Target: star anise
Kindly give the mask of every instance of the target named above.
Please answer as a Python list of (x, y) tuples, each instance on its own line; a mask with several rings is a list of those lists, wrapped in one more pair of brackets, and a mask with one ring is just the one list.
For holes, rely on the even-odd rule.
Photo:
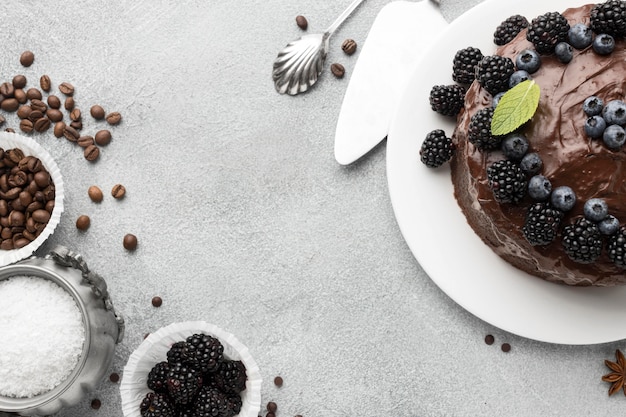
[(622, 352), (618, 349), (615, 354), (616, 358), (616, 363), (605, 359), (605, 364), (612, 372), (603, 376), (602, 380), (612, 384), (608, 391), (608, 396), (612, 395), (620, 390), (624, 390), (624, 395), (626, 395), (626, 360)]

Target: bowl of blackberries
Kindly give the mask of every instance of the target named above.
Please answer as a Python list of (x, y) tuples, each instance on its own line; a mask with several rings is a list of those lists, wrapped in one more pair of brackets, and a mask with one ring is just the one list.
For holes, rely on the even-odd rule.
[(201, 321), (172, 323), (149, 335), (131, 355), (125, 368), (120, 386), (123, 413), (125, 417), (257, 417), (260, 410), (262, 380), (258, 366), (246, 347), (233, 335), (214, 325)]

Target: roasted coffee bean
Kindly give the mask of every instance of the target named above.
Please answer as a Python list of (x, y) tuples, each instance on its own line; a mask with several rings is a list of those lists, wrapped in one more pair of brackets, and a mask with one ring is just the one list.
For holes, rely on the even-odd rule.
[[(103, 193), (101, 189), (97, 186), (93, 185), (88, 188), (88, 195), (91, 200), (98, 203), (102, 201), (103, 199)], [(0, 211), (0, 215), (2, 215), (1, 213)]]
[(24, 238), (28, 239), (31, 242), (36, 239), (37, 235), (35, 233), (28, 230), (24, 230), (22, 233)]
[(43, 164), (39, 158), (35, 157), (30, 157), (26, 165), (27, 170), (31, 172), (32, 173), (36, 173), (40, 171), (44, 168)]
[(120, 199), (124, 197), (126, 192), (126, 191), (125, 187), (121, 184), (117, 184), (115, 185), (114, 185), (111, 191), (111, 195), (116, 199)]
[(27, 82), (27, 78), (23, 75), (17, 75), (13, 77), (12, 82), (13, 85), (15, 89), (22, 89), (26, 86)]
[(63, 114), (60, 110), (52, 108), (51, 108), (47, 110), (46, 115), (50, 121), (56, 123), (56, 122), (60, 122), (63, 118)]
[(26, 246), (32, 241), (25, 237), (21, 234), (19, 235), (15, 235), (13, 238), (14, 247), (18, 249)]
[(9, 112), (13, 112), (17, 110), (19, 107), (19, 102), (14, 98), (7, 98), (0, 103), (0, 108), (5, 111)]
[(0, 216), (3, 217), (7, 216), (9, 212), (9, 209), (7, 201), (2, 199), (1, 201), (0, 199)]
[(40, 210), (35, 210), (32, 214), (32, 218), (36, 221), (34, 222), (42, 223), (46, 223), (48, 222), (50, 218), (50, 214), (47, 210), (43, 209), (38, 209)]
[(28, 105), (23, 105), (19, 107), (17, 111), (17, 116), (21, 119), (25, 119), (29, 117), (32, 112), (32, 108)]
[(38, 187), (42, 189), (46, 188), (47, 187), (51, 184), (51, 179), (50, 174), (46, 171), (41, 170), (43, 171), (36, 172), (34, 176), (34, 180)]
[(9, 184), (14, 184), (11, 186), (16, 186), (21, 187), (28, 183), (28, 175), (25, 171), (19, 170), (18, 171), (11, 175), (9, 179)]
[(60, 84), (58, 88), (61, 93), (67, 96), (72, 96), (74, 93), (74, 89), (73, 85), (67, 82), (64, 82)]
[(42, 111), (40, 112), (45, 113), (47, 110), (48, 106), (40, 99), (34, 98), (32, 99), (31, 100), (30, 105), (33, 110)]
[(71, 121), (70, 126), (78, 131), (82, 130), (83, 126), (82, 121), (78, 120), (74, 120), (76, 121)]
[[(26, 217), (23, 212), (16, 210), (12, 210), (9, 214), (9, 224), (11, 227), (18, 226), (24, 226), (26, 221)], [(33, 220), (38, 221), (34, 216), (35, 213), (33, 213)]]
[(275, 413), (273, 412), (268, 412), (266, 415), (266, 417), (276, 417)]
[(300, 15), (298, 15), (295, 20), (298, 27), (303, 30), (307, 30), (308, 26), (308, 22), (306, 18), (304, 16)]
[(80, 136), (80, 135), (77, 130), (70, 126), (65, 126), (63, 136), (68, 140), (72, 142), (76, 142)]
[[(4, 240), (5, 239), (11, 239), (13, 235), (10, 228), (8, 227), (2, 227), (2, 228), (0, 231), (0, 238)], [(34, 225), (34, 220), (33, 223)]]
[(61, 122), (57, 122), (54, 127), (54, 136), (58, 138), (60, 138), (64, 136), (64, 132), (66, 127), (66, 125), (64, 122), (60, 121)]
[(157, 296), (156, 296), (152, 298), (151, 303), (154, 307), (159, 307), (161, 306), (163, 301), (161, 297)]
[(102, 106), (98, 105), (93, 105), (90, 109), (90, 113), (93, 118), (97, 120), (102, 120), (105, 116), (105, 111)]
[(99, 148), (95, 145), (89, 145), (88, 147), (84, 148), (84, 158), (88, 160), (89, 161), (94, 161), (98, 159), (100, 152)]
[(39, 110), (34, 110), (31, 106), (31, 110), (29, 113), (27, 118), (32, 121), (35, 122), (35, 121), (44, 117), (44, 114)]
[(29, 133), (33, 131), (34, 127), (34, 125), (32, 121), (28, 119), (22, 119), (20, 123), (20, 130), (26, 133)]
[(61, 105), (61, 102), (59, 98), (55, 95), (49, 95), (47, 99), (47, 103), (50, 108), (56, 109), (60, 109)]
[(29, 100), (31, 100), (35, 99), (40, 100), (42, 99), (42, 95), (41, 91), (36, 88), (32, 87), (26, 91), (26, 95)]
[(67, 97), (65, 100), (64, 105), (65, 109), (69, 111), (71, 111), (75, 106), (75, 102), (73, 98), (74, 97)]
[(51, 85), (51, 81), (49, 76), (47, 75), (42, 75), (40, 78), (40, 86), (43, 91), (48, 92), (50, 91)]
[[(34, 201), (26, 207), (26, 212), (28, 213), (32, 213), (37, 210), (45, 208), (41, 201)], [(33, 193), (33, 200), (35, 197), (35, 193)]]
[(70, 118), (72, 121), (76, 121), (81, 120), (82, 116), (81, 110), (77, 108), (74, 108), (70, 113)]
[(339, 63), (333, 63), (331, 66), (331, 71), (333, 75), (337, 78), (342, 78), (345, 74), (345, 69), (343, 65)]
[(0, 243), (0, 249), (5, 250), (10, 250), (14, 249), (14, 247), (12, 239), (6, 239), (1, 242)]
[(20, 63), (25, 67), (29, 67), (33, 64), (34, 60), (34, 53), (31, 51), (26, 50), (22, 53), (20, 57)]
[(9, 224), (8, 215), (0, 218), (0, 226), (4, 227), (9, 228)]
[(0, 84), (0, 94), (6, 98), (14, 97), (14, 93), (15, 89), (12, 83), (8, 82), (4, 82)]
[(14, 166), (18, 164), (21, 159), (25, 156), (22, 150), (17, 148), (11, 148), (13, 149), (6, 150), (4, 155), (5, 157), (5, 163), (9, 162), (10, 161), (13, 165), (11, 166)]
[(94, 137), (95, 143), (100, 146), (104, 146), (109, 144), (111, 140), (112, 136), (110, 131), (108, 130), (101, 130), (97, 132), (96, 133)]
[(106, 121), (111, 125), (115, 125), (119, 124), (122, 118), (121, 114), (118, 112), (110, 112), (106, 117)]
[(137, 237), (134, 235), (129, 233), (124, 236), (123, 241), (123, 246), (126, 250), (130, 251), (134, 251), (137, 247), (138, 243)]
[(33, 197), (28, 191), (21, 191), (18, 198), (23, 207), (27, 207), (32, 203)]
[(26, 92), (22, 89), (15, 89), (14, 93), (14, 97), (20, 104), (24, 104), (26, 103), (28, 99), (27, 100)]
[(352, 39), (345, 39), (343, 42), (341, 47), (344, 53), (348, 55), (353, 55), (357, 48), (357, 42)]
[(90, 136), (86, 135), (85, 136), (81, 136), (77, 141), (77, 144), (81, 147), (86, 148), (86, 147), (94, 144), (94, 138)]
[(76, 223), (76, 228), (83, 231), (88, 229), (90, 225), (90, 220), (89, 216), (85, 215), (81, 215), (77, 218)]
[(50, 213), (52, 213), (54, 209), (55, 205), (55, 201), (56, 200), (52, 199), (46, 202), (44, 209)]
[(18, 197), (19, 197), (19, 193), (21, 192), (21, 188), (19, 187), (12, 187), (14, 188), (10, 188), (5, 194), (4, 192), (4, 198), (8, 200), (13, 200)]
[(276, 376), (274, 379), (274, 383), (277, 387), (281, 387), (283, 384), (283, 378), (279, 376)]
[(51, 122), (47, 117), (43, 117), (39, 119), (37, 119), (34, 123), (34, 129), (38, 132), (44, 132), (48, 130), (50, 128)]

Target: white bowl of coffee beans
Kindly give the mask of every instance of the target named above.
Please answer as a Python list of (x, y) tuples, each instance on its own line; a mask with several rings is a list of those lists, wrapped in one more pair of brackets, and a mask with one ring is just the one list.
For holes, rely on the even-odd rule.
[(124, 417), (145, 417), (151, 415), (218, 415), (228, 417), (258, 417), (260, 409), (262, 380), (258, 366), (246, 347), (233, 335), (214, 325), (201, 321), (174, 323), (148, 335), (130, 357), (124, 370), (120, 390)]

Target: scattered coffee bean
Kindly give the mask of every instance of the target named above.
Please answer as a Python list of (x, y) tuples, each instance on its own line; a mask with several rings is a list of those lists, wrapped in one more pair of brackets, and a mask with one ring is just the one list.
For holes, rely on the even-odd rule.
[(38, 132), (44, 132), (48, 130), (51, 124), (50, 120), (46, 117), (42, 117), (42, 118), (37, 119), (34, 124), (34, 129)]
[(100, 408), (101, 406), (101, 401), (98, 399), (93, 399), (91, 402), (91, 408), (96, 410)]
[(350, 55), (354, 54), (357, 48), (357, 42), (352, 39), (345, 39), (343, 42), (341, 47), (344, 53), (348, 55)]
[(78, 120), (73, 120), (75, 121), (71, 121), (70, 126), (77, 130), (78, 131), (82, 130), (83, 126), (82, 121)]
[(489, 334), (487, 335), (486, 335), (484, 340), (487, 345), (492, 345), (495, 341), (495, 339), (493, 335)]
[(77, 108), (74, 108), (70, 113), (70, 118), (72, 121), (76, 121), (81, 120), (82, 116), (81, 110)]
[(15, 89), (14, 93), (14, 97), (20, 104), (24, 104), (26, 103), (28, 99), (27, 98), (26, 93), (23, 89), (19, 88), (21, 89)]
[(85, 148), (89, 146), (94, 144), (94, 138), (88, 135), (86, 135), (79, 137), (79, 139), (77, 140), (77, 144), (81, 147)]
[(116, 125), (120, 123), (122, 118), (121, 114), (118, 112), (112, 112), (107, 115), (106, 116), (106, 121), (111, 125)]
[(65, 138), (71, 142), (77, 142), (77, 141), (80, 136), (80, 135), (77, 130), (70, 126), (65, 126), (63, 134)]
[(511, 349), (511, 345), (508, 343), (503, 343), (501, 346), (501, 350), (506, 353), (507, 351), (508, 353)]
[(64, 122), (60, 121), (55, 124), (53, 132), (55, 137), (60, 138), (64, 136), (66, 125)]
[(51, 85), (51, 81), (49, 76), (47, 75), (42, 75), (40, 78), (40, 86), (43, 91), (48, 92), (50, 91)]
[(0, 95), (1, 95), (6, 98), (13, 97), (15, 89), (12, 83), (8, 82), (4, 82), (0, 84)]
[(331, 71), (333, 75), (337, 78), (342, 78), (345, 74), (345, 69), (343, 65), (339, 63), (333, 63), (331, 66)]
[(17, 115), (20, 119), (24, 119), (29, 118), (29, 117), (32, 112), (32, 108), (28, 105), (23, 105), (19, 107), (17, 111)]
[(101, 130), (97, 132), (96, 133), (94, 137), (95, 143), (100, 146), (104, 146), (109, 144), (111, 140), (112, 136), (110, 131), (108, 130)]
[(97, 120), (99, 120), (104, 119), (105, 115), (105, 111), (103, 107), (99, 105), (93, 105), (90, 109), (90, 113), (93, 118)]
[(88, 229), (90, 225), (90, 217), (86, 215), (81, 215), (77, 218), (76, 223), (76, 228), (83, 231)]
[(41, 111), (43, 113), (47, 110), (47, 106), (43, 101), (39, 99), (33, 98), (31, 101), (30, 105), (33, 110)]
[(297, 16), (296, 17), (296, 23), (299, 28), (303, 30), (307, 30), (308, 26), (308, 22), (306, 18), (304, 16), (300, 15), (299, 15)]
[(130, 251), (134, 251), (138, 245), (138, 241), (136, 236), (132, 234), (126, 234), (123, 239), (123, 246), (126, 250)]
[(8, 98), (3, 100), (0, 104), (0, 108), (5, 111), (9, 112), (13, 112), (17, 110), (19, 107), (19, 102), (14, 98)]
[(65, 100), (64, 105), (65, 109), (69, 111), (71, 111), (75, 106), (75, 102), (73, 98), (74, 97), (67, 97)]
[(102, 201), (103, 199), (103, 193), (101, 189), (97, 186), (93, 185), (88, 188), (88, 195), (91, 200), (98, 203)]
[(154, 307), (159, 307), (162, 305), (162, 301), (163, 301), (161, 297), (157, 296), (153, 297), (151, 302)]
[(120, 378), (120, 375), (118, 373), (114, 372), (110, 374), (109, 379), (111, 382), (115, 383), (119, 382)]
[(57, 95), (49, 95), (47, 99), (48, 106), (53, 109), (60, 109), (61, 106), (61, 102)]
[(51, 108), (46, 111), (46, 115), (49, 120), (50, 118), (50, 121), (55, 123), (60, 122), (63, 118), (63, 114), (60, 110), (53, 108)]
[(26, 91), (26, 93), (27, 99), (31, 100), (36, 99), (40, 100), (42, 99), (42, 95), (41, 91), (36, 88), (32, 87)]
[(34, 60), (34, 53), (31, 51), (25, 51), (21, 54), (20, 59), (20, 63), (25, 67), (29, 67), (33, 64)]
[(279, 376), (276, 376), (274, 379), (274, 383), (277, 387), (281, 387), (283, 384), (283, 378)]
[(22, 89), (26, 86), (27, 82), (27, 78), (23, 75), (17, 75), (13, 77), (12, 83), (15, 89)]
[(97, 146), (92, 144), (84, 148), (84, 158), (89, 161), (92, 162), (98, 159), (100, 154), (100, 150)]
[(115, 185), (114, 185), (111, 191), (111, 195), (116, 199), (120, 199), (124, 197), (126, 192), (126, 191), (125, 187), (121, 184), (117, 184)]
[(277, 404), (275, 402), (271, 401), (269, 402), (268, 402), (266, 407), (268, 411), (272, 412), (276, 412), (277, 410)]
[(273, 412), (268, 412), (266, 415), (266, 417), (276, 417), (275, 413)]
[(25, 133), (29, 133), (33, 131), (34, 129), (34, 125), (32, 121), (28, 119), (24, 119), (20, 121), (20, 125), (19, 126), (21, 131), (23, 131)]
[(63, 94), (67, 96), (72, 96), (74, 93), (74, 86), (71, 84), (67, 82), (62, 82), (59, 86), (59, 91)]

